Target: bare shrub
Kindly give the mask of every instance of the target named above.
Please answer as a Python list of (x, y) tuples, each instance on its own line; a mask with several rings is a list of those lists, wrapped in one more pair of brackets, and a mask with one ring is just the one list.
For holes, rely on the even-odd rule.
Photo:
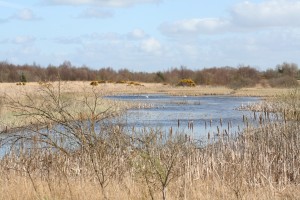
[(250, 78), (243, 77), (239, 77), (235, 79), (230, 82), (229, 87), (233, 89), (238, 89), (244, 87), (250, 87), (255, 85), (257, 83), (255, 82)]
[(269, 80), (269, 83), (271, 87), (294, 87), (299, 85), (299, 84), (295, 78), (288, 76), (281, 76), (283, 77), (274, 78)]
[(141, 179), (143, 184), (147, 185), (151, 198), (154, 199), (154, 191), (157, 190), (161, 192), (162, 199), (167, 199), (167, 189), (171, 182), (176, 182), (179, 178), (185, 174), (185, 161), (189, 154), (192, 148), (184, 135), (180, 134), (174, 134), (171, 132), (167, 134), (159, 130), (150, 129), (148, 130), (144, 129), (143, 133), (139, 136), (133, 139), (135, 140), (134, 144), (136, 153), (136, 157), (132, 161), (135, 172), (135, 176), (139, 182)]
[(296, 78), (298, 74), (298, 65), (294, 63), (289, 63), (285, 62), (281, 64), (276, 66), (278, 73), (282, 74), (283, 76), (287, 76), (291, 77)]
[(242, 66), (238, 68), (234, 75), (229, 84), (230, 87), (236, 89), (244, 87), (252, 87), (256, 85), (259, 81), (260, 79), (259, 73), (256, 69), (252, 68), (249, 66)]
[[(58, 165), (64, 169), (63, 173), (64, 180), (67, 181), (75, 176), (80, 176), (83, 171), (87, 171), (86, 178), (89, 177), (96, 180), (99, 185), (104, 198), (107, 199), (107, 195), (105, 189), (109, 182), (116, 177), (121, 177), (122, 171), (120, 166), (124, 165), (123, 158), (126, 152), (126, 147), (123, 145), (126, 140), (121, 133), (121, 127), (111, 125), (104, 120), (116, 114), (116, 112), (112, 105), (106, 108), (102, 104), (102, 97), (94, 90), (87, 94), (81, 98), (73, 99), (60, 93), (60, 88), (56, 89), (51, 86), (43, 86), (35, 98), (29, 95), (25, 95), (25, 100), (21, 102), (13, 98), (8, 97), (7, 104), (20, 118), (26, 118), (32, 125), (23, 128), (24, 132), (10, 135), (5, 138), (5, 142), (14, 145), (10, 155), (18, 165), (10, 168), (17, 171), (23, 171), (28, 175), (37, 194), (39, 194), (34, 178), (45, 175), (43, 163), (47, 158), (51, 157), (51, 162), (56, 168), (49, 168), (48, 171), (56, 175), (61, 174)], [(73, 103), (80, 104), (82, 109), (74, 111), (71, 107)], [(31, 150), (27, 151), (19, 148), (21, 146), (30, 147)], [(60, 164), (61, 159), (69, 161)], [(57, 160), (52, 158), (58, 156)], [(46, 167), (51, 167), (46, 163)], [(72, 196), (71, 188), (70, 195)], [(40, 100), (38, 103), (36, 99)]]

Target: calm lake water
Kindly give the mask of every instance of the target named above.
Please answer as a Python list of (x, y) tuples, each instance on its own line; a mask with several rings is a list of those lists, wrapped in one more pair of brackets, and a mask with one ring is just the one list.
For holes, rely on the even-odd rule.
[(212, 134), (217, 134), (218, 130), (228, 130), (229, 125), (230, 134), (236, 132), (238, 128), (243, 129), (243, 115), (247, 116), (251, 115), (252, 112), (236, 110), (239, 106), (254, 103), (260, 101), (260, 98), (252, 97), (213, 96), (201, 96), (197, 97), (191, 96), (184, 96), (152, 95), (123, 95), (121, 96), (114, 96), (109, 98), (125, 101), (134, 101), (142, 103), (147, 103), (152, 105), (152, 108), (138, 109), (131, 109), (123, 116), (123, 120), (128, 127), (142, 128), (147, 127), (157, 128), (158, 127), (166, 131), (170, 130), (172, 126), (172, 131), (178, 131), (199, 136), (206, 136), (209, 132)]
[[(129, 132), (134, 128), (135, 131), (143, 130), (145, 128), (152, 128), (161, 130), (168, 134), (171, 128), (173, 133), (177, 132), (184, 133), (199, 139), (207, 137), (208, 132), (211, 136), (216, 136), (219, 129), (220, 133), (225, 130), (230, 134), (235, 134), (239, 129), (242, 130), (244, 125), (243, 122), (243, 116), (251, 116), (252, 112), (236, 110), (239, 106), (254, 103), (260, 101), (260, 98), (252, 97), (211, 96), (191, 97), (160, 95), (149, 95), (131, 95), (113, 96), (107, 97), (115, 100), (132, 101), (143, 104), (150, 104), (152, 108), (130, 109), (118, 120), (127, 127)], [(4, 155), (9, 149), (9, 145), (5, 145), (0, 148), (0, 157)]]

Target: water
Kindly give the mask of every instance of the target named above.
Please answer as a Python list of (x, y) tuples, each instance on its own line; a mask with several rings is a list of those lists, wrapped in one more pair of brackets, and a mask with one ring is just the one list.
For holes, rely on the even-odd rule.
[(132, 101), (151, 104), (152, 108), (138, 109), (131, 109), (123, 116), (123, 120), (128, 127), (142, 128), (146, 127), (150, 127), (154, 128), (159, 127), (166, 131), (173, 130), (183, 132), (197, 136), (206, 136), (209, 132), (214, 135), (218, 134), (218, 131), (226, 130), (227, 132), (234, 133), (243, 128), (244, 127), (243, 116), (248, 116), (252, 113), (248, 111), (240, 111), (236, 109), (240, 106), (260, 101), (260, 99), (255, 97), (243, 97), (221, 96), (202, 96), (198, 97), (190, 96), (186, 97), (179, 96), (157, 95), (152, 95), (125, 95), (108, 97), (111, 98), (126, 101)]
[[(182, 132), (194, 137), (207, 137), (208, 133), (213, 137), (225, 131), (226, 129), (227, 133), (235, 134), (239, 129), (243, 129), (243, 115), (248, 117), (251, 113), (247, 111), (239, 111), (235, 109), (240, 106), (260, 101), (260, 98), (250, 97), (213, 96), (190, 97), (159, 95), (124, 95), (120, 96), (114, 96), (106, 97), (118, 100), (139, 102), (145, 104), (150, 104), (152, 108), (133, 109), (129, 110), (119, 119), (116, 121), (123, 123), (127, 127), (129, 131), (133, 129), (137, 131), (144, 129), (145, 127), (163, 130), (164, 132), (168, 133), (172, 129), (173, 132)], [(9, 151), (10, 144), (1, 146), (3, 137), (0, 137), (0, 157)], [(53, 129), (63, 130), (58, 125)], [(22, 135), (27, 133), (18, 133)], [(28, 133), (26, 137), (30, 137)]]

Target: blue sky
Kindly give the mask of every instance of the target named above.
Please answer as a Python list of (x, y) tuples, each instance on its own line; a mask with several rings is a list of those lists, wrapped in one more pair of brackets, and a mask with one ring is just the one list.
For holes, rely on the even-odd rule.
[(50, 64), (57, 65), (69, 60), (75, 66), (85, 65), (91, 68), (111, 67), (117, 70), (122, 68), (126, 68), (133, 71), (154, 71), (165, 70), (183, 65), (191, 69), (199, 69), (211, 67), (249, 65), (264, 70), (285, 62), (300, 63), (300, 0), (259, 0), (251, 1), (229, 0), (91, 0), (0, 0), (0, 61), (5, 61), (16, 64), (29, 64), (36, 63), (46, 67)]

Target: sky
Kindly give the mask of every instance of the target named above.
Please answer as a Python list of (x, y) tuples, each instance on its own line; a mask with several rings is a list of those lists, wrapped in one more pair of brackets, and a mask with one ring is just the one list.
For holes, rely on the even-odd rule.
[(73, 66), (87, 66), (93, 69), (99, 69), (105, 67), (111, 67), (116, 70), (125, 68), (134, 71), (162, 71), (177, 67), (183, 66), (194, 70), (213, 67), (250, 65), (260, 70), (264, 70), (285, 62), (300, 64), (300, 0), (254, 0), (250, 1), (238, 0), (25, 0), (0, 0), (0, 61), (16, 64), (37, 64), (46, 68), (49, 64), (57, 66), (65, 61), (70, 61)]

